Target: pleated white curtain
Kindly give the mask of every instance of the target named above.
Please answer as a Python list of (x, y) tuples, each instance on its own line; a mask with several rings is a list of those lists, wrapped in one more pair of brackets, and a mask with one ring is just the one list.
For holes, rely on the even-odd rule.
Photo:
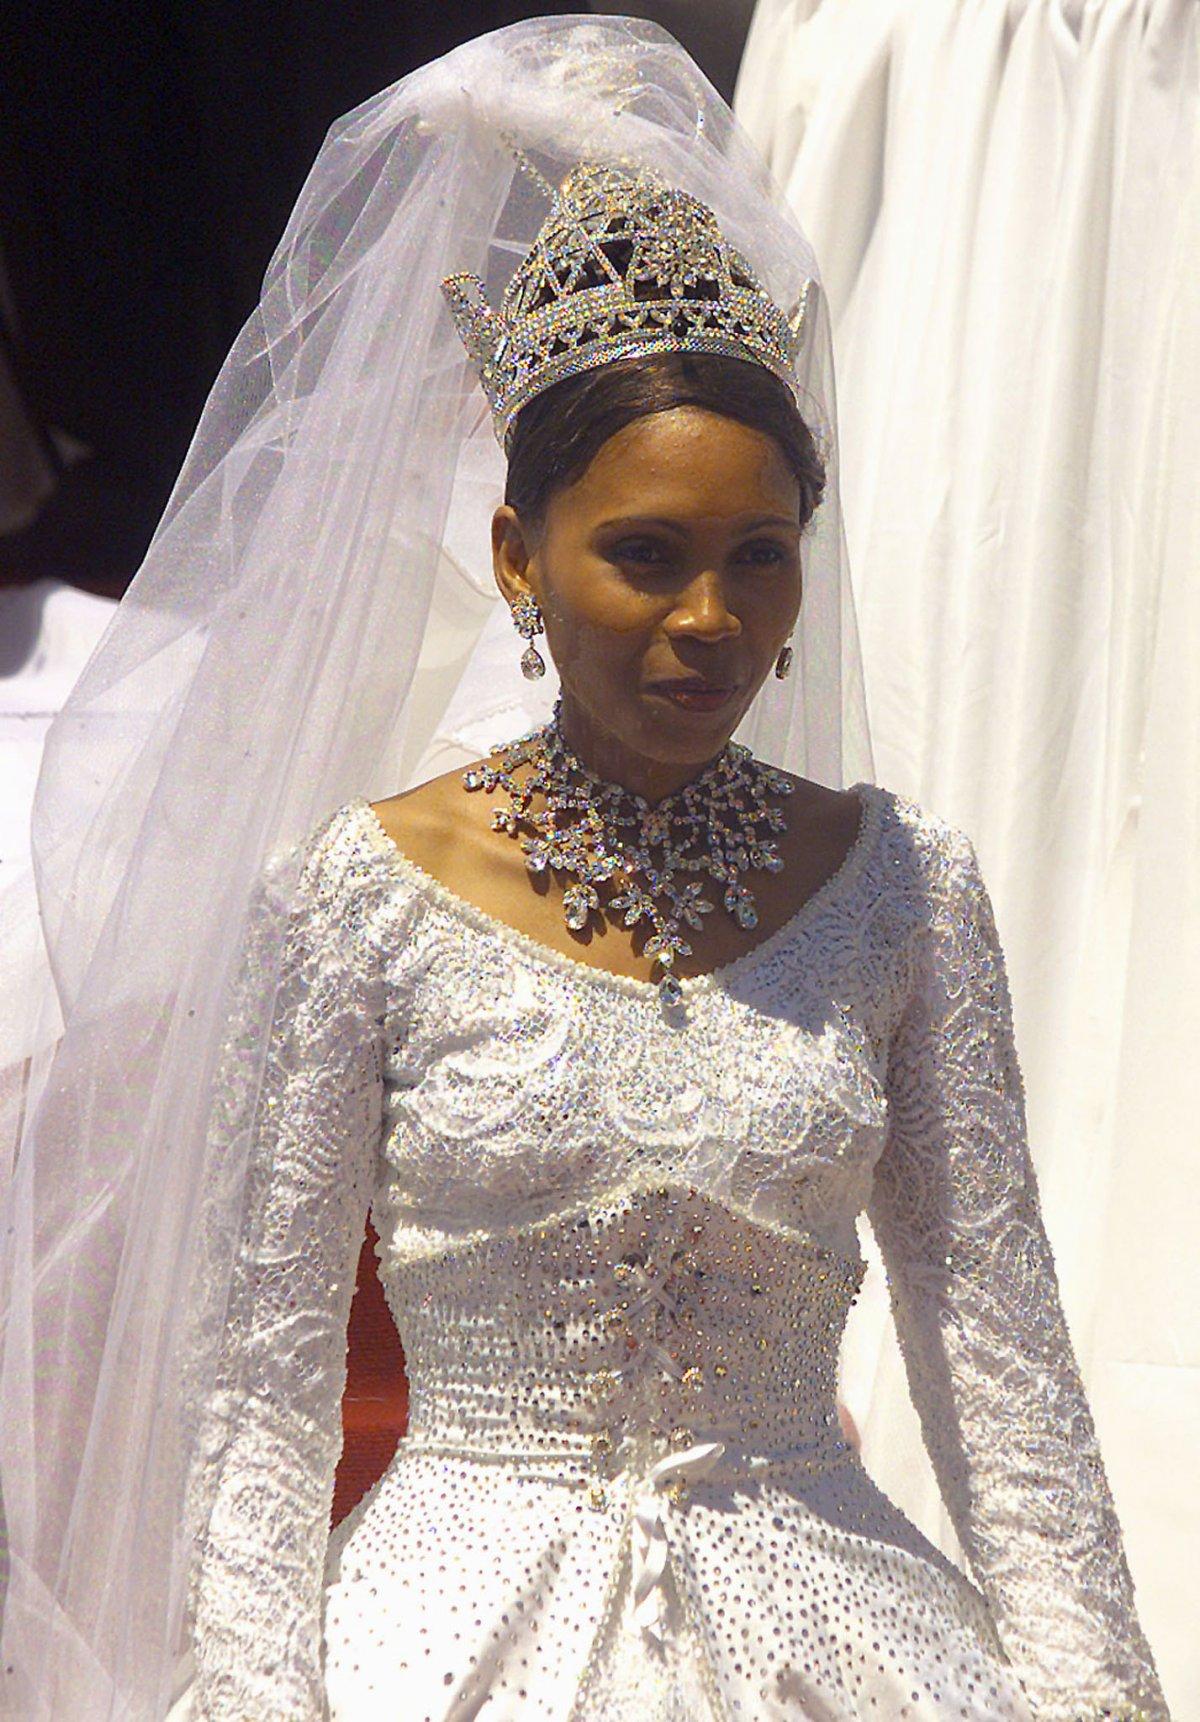
[[(772, 164), (813, 242), (832, 301), (843, 448), (843, 491), (878, 779), (961, 823), (976, 839), (1006, 948), (1044, 1210), (1127, 1541), (1143, 1619), (1179, 1722), (1200, 1719), (1200, 1477), (1200, 1170), (1200, 48), (1198, 0), (758, 0), (737, 89), (735, 109)], [(863, 1430), (865, 1458), (882, 1485), (946, 1548), (954, 1547), (919, 1440), (877, 1272), (846, 1347), (844, 1393)]]

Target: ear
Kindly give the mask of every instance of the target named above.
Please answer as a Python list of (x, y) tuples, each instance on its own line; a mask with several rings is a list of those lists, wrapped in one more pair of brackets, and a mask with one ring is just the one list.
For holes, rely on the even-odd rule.
[(491, 535), (494, 577), (501, 594), (510, 605), (523, 595), (538, 595), (536, 571), (531, 567), (535, 556), (535, 547), (515, 510), (506, 503), (496, 510), (492, 520)]

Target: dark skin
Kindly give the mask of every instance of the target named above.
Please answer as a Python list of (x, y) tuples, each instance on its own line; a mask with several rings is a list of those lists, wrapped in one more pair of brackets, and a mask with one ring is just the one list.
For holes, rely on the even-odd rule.
[[(732, 419), (690, 405), (652, 414), (627, 424), (604, 443), (581, 478), (553, 494), (540, 534), (526, 527), (508, 505), (497, 509), (492, 522), (493, 573), (507, 602), (531, 591), (542, 609), (548, 647), (561, 680), (564, 737), (590, 770), (656, 802), (696, 777), (725, 747), (791, 634), (799, 613), (803, 586), (799, 485), (774, 439)], [(560, 902), (566, 878), (528, 873), (518, 841), (491, 828), (490, 813), (503, 797), (463, 790), (462, 767), (372, 807), (401, 851), (458, 896), (521, 933), (588, 966), (649, 980), (653, 963), (639, 951), (645, 932), (595, 914), (579, 933), (567, 928)], [(857, 835), (861, 810), (857, 795), (794, 777), (795, 792), (782, 803), (788, 826), (776, 839), (787, 864), (779, 874), (757, 871), (748, 876), (759, 907), (759, 926), (749, 935), (718, 907), (689, 938), (694, 952), (674, 965), (680, 977), (706, 973), (736, 959), (781, 927), (840, 866)], [(657, 680), (697, 674), (737, 689), (730, 702), (713, 712), (682, 711), (651, 686)]]

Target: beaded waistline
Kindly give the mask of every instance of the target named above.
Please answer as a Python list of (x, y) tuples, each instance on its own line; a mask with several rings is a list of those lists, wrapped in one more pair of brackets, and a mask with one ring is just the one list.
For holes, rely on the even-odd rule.
[(647, 1431), (640, 1440), (617, 1443), (604, 1439), (604, 1432), (554, 1444), (504, 1445), (451, 1440), (417, 1430), (401, 1438), (392, 1465), (407, 1457), (428, 1456), (504, 1467), (520, 1479), (588, 1492), (588, 1504), (598, 1510), (607, 1506), (610, 1491), (623, 1485), (634, 1486), (651, 1483), (677, 1502), (686, 1496), (689, 1484), (702, 1478), (731, 1487), (778, 1474), (810, 1478), (847, 1465), (859, 1466), (858, 1455), (841, 1436), (829, 1431), (822, 1437), (793, 1448), (759, 1448), (714, 1436), (708, 1431), (679, 1426), (669, 1432)]

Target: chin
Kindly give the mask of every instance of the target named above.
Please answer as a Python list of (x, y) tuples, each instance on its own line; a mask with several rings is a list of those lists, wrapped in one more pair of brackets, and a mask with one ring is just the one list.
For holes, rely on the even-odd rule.
[(684, 763), (703, 762), (721, 750), (732, 736), (744, 714), (740, 704), (732, 721), (729, 710), (724, 708), (706, 712), (672, 709), (666, 701), (660, 701), (639, 727), (636, 743), (647, 755), (666, 763)]

